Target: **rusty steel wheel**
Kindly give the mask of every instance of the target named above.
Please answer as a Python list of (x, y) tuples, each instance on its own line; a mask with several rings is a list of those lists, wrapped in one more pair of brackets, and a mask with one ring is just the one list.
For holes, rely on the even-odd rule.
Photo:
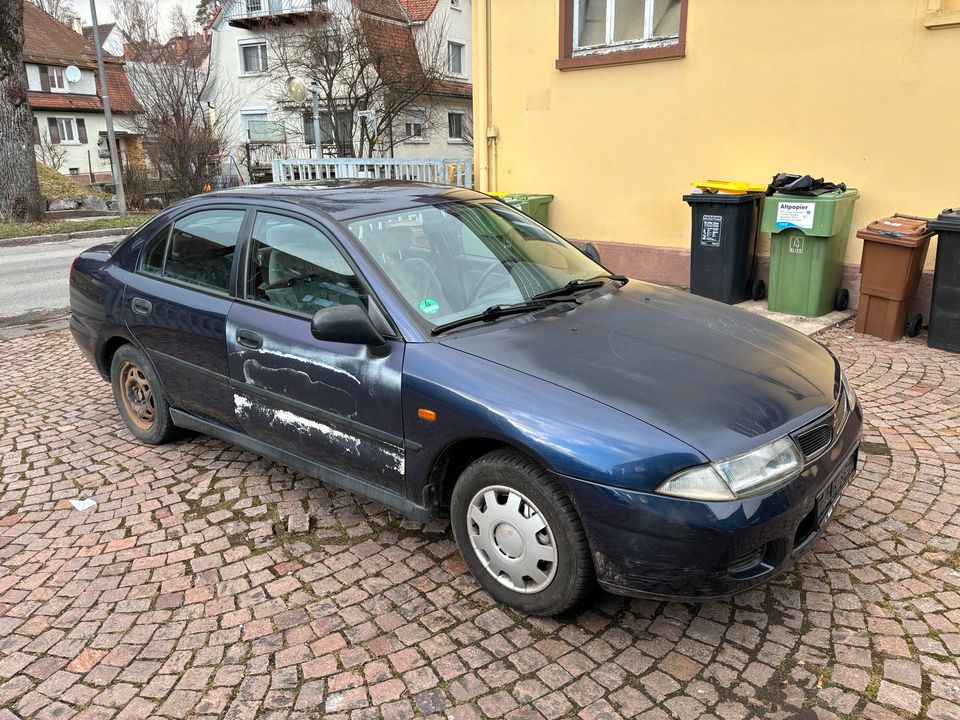
[(119, 374), (122, 392), (121, 397), (130, 420), (143, 430), (147, 431), (151, 429), (156, 420), (156, 408), (152, 389), (146, 376), (140, 368), (131, 362), (123, 362), (120, 366)]
[(169, 407), (155, 372), (144, 354), (131, 344), (120, 346), (111, 360), (111, 380), (115, 402), (122, 418), (130, 432), (140, 441), (151, 444), (161, 444), (174, 438), (178, 432), (172, 421)]

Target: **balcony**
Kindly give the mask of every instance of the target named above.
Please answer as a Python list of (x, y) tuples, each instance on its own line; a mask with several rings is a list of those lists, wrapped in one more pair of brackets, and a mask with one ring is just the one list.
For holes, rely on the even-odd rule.
[(225, 7), (224, 11), (227, 22), (232, 26), (247, 29), (259, 28), (272, 24), (297, 21), (305, 18), (314, 13), (327, 13), (327, 0), (235, 0), (232, 4)]

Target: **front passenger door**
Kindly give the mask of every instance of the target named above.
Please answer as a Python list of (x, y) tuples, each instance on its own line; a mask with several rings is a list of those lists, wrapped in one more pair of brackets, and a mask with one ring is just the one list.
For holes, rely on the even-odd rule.
[(389, 339), (390, 351), (386, 356), (372, 356), (365, 346), (317, 341), (310, 332), (311, 317), (321, 308), (342, 304), (357, 304), (370, 311), (374, 306), (363, 284), (336, 244), (321, 229), (292, 216), (271, 212), (257, 211), (247, 251), (245, 288), (238, 290), (238, 301), (230, 311), (227, 324), (230, 372), (235, 382), (234, 407), (242, 427), (252, 436), (301, 457), (396, 493), (402, 493), (405, 461), (400, 398), (404, 342)]

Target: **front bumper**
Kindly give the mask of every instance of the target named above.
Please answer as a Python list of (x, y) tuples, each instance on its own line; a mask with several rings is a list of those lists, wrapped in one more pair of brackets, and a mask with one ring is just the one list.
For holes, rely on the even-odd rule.
[(855, 474), (862, 428), (862, 412), (858, 404), (827, 451), (806, 466), (800, 476), (785, 486), (767, 494), (729, 502), (708, 502), (692, 501), (591, 483), (567, 477), (558, 478), (578, 507), (591, 548), (598, 581), (604, 589), (617, 594), (662, 598), (703, 600), (730, 596), (764, 583), (793, 565), (823, 532), (844, 489)]

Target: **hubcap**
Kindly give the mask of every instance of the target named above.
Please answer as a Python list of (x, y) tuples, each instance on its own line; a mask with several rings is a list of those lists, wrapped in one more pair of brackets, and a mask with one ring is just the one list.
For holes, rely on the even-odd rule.
[(141, 369), (132, 363), (124, 362), (119, 371), (120, 380), (121, 400), (129, 418), (138, 427), (144, 430), (148, 430), (153, 426), (156, 415), (155, 402), (149, 382)]
[(554, 578), (557, 567), (557, 552), (553, 534), (542, 513), (526, 496), (514, 489), (502, 486), (490, 486), (479, 491), (470, 502), (467, 523), (471, 544), (478, 558), (489, 573), (501, 584), (517, 592), (527, 594), (539, 592), (546, 588)]

